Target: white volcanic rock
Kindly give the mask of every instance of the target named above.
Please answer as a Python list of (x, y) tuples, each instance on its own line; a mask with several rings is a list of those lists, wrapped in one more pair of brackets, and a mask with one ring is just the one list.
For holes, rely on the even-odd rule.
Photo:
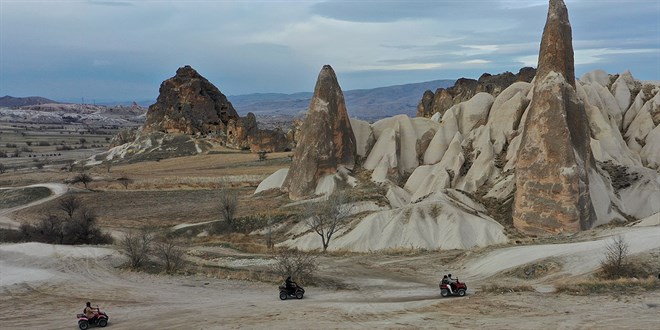
[(621, 74), (613, 84), (611, 88), (612, 93), (618, 103), (619, 107), (623, 111), (628, 110), (632, 102), (632, 91), (636, 86), (635, 79), (629, 71), (625, 71), (625, 72)]
[[(436, 199), (391, 210), (376, 212), (366, 216), (352, 230), (340, 233), (331, 243), (328, 250), (332, 251), (343, 250), (362, 252), (407, 248), (440, 249), (464, 249), (506, 243), (508, 240), (501, 225), (482, 213), (482, 208), (475, 209), (454, 196), (443, 195)], [(313, 250), (321, 248), (317, 233), (310, 232), (302, 236), (282, 243), (283, 246), (295, 247), (304, 250)]]
[(285, 169), (280, 169), (275, 172), (262, 181), (255, 190), (254, 194), (264, 191), (272, 189), (281, 189), (283, 183), (287, 175), (289, 170), (288, 168), (283, 168)]
[(499, 94), (492, 106), (489, 115), (487, 125), (490, 131), (490, 137), (494, 140), (495, 152), (500, 153), (504, 149), (504, 145), (511, 142), (513, 133), (517, 131), (523, 114), (529, 104), (529, 100), (526, 96), (530, 91), (532, 84), (524, 82), (516, 82)]
[(383, 182), (387, 181), (388, 175), (390, 169), (395, 169), (398, 167), (397, 146), (397, 138), (395, 130), (391, 128), (386, 128), (380, 133), (376, 142), (363, 165), (365, 169), (374, 171), (372, 174), (372, 180), (375, 182)]
[(629, 126), (625, 134), (628, 145), (631, 150), (636, 152), (640, 152), (642, 148), (640, 141), (645, 141), (647, 136), (655, 127), (653, 114), (660, 112), (660, 93), (657, 93), (652, 99), (645, 103), (643, 107), (638, 112), (634, 119)]
[(645, 145), (640, 152), (644, 165), (648, 167), (660, 170), (660, 125), (658, 125), (648, 134), (645, 140)]
[(371, 125), (367, 122), (359, 119), (351, 118), (350, 122), (355, 136), (356, 142), (357, 155), (361, 157), (366, 157), (373, 146), (375, 142), (375, 137)]
[(602, 70), (593, 70), (595, 71), (588, 72), (583, 75), (580, 79), (580, 82), (585, 83), (593, 84), (597, 84), (604, 87), (608, 86), (610, 79), (609, 74), (606, 72)]
[(660, 212), (660, 183), (660, 176), (657, 171), (643, 167), (629, 167), (628, 170), (639, 174), (640, 178), (631, 183), (629, 187), (619, 190), (618, 192), (628, 214), (633, 217), (639, 219), (645, 218), (656, 213)]

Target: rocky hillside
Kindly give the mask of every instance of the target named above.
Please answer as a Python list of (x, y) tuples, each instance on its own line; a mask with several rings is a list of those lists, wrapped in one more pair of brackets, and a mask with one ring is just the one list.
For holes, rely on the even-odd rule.
[[(382, 87), (370, 89), (350, 90), (344, 92), (346, 106), (350, 111), (352, 117), (372, 122), (384, 118), (400, 114), (415, 116), (419, 97), (425, 90), (449, 87), (454, 84), (455, 80), (436, 80), (426, 82)], [(295, 116), (305, 112), (309, 106), (313, 93), (280, 94), (276, 93), (263, 93), (259, 94), (236, 95), (228, 97), (239, 113), (253, 112), (260, 118), (264, 116), (283, 115)]]
[(36, 96), (28, 97), (14, 97), (7, 95), (0, 98), (0, 107), (18, 107), (34, 105), (49, 103), (58, 103), (54, 101), (46, 98)]
[(107, 161), (137, 161), (194, 155), (206, 152), (216, 146), (220, 146), (257, 152), (262, 151), (282, 151), (290, 147), (290, 142), (283, 130), (258, 129), (255, 114), (249, 113), (244, 117), (240, 117), (226, 97), (220, 90), (190, 66), (185, 66), (178, 69), (175, 76), (164, 81), (161, 85), (157, 102), (149, 107), (142, 127), (136, 131), (122, 131), (111, 141), (114, 147), (105, 153), (93, 156), (90, 160), (91, 164)]
[[(311, 198), (316, 194), (332, 191), (330, 182), (347, 181), (356, 195), (375, 184), (385, 193), (386, 204), (379, 200), (360, 201), (346, 206), (355, 211), (353, 223), (337, 235), (329, 249), (363, 251), (404, 248), (457, 249), (504, 243), (512, 237), (521, 238), (575, 232), (610, 223), (627, 223), (660, 213), (660, 85), (638, 81), (628, 72), (613, 75), (600, 71), (589, 72), (577, 80), (574, 75), (571, 29), (566, 6), (562, 0), (550, 0), (547, 22), (541, 40), (538, 71), (533, 82), (517, 81), (497, 93), (481, 92), (448, 108), (441, 116), (411, 118), (401, 115), (370, 123), (355, 119), (351, 120), (359, 166), (351, 173), (330, 173), (318, 179), (316, 189), (306, 197)], [(288, 233), (291, 239), (283, 244), (304, 249), (320, 249), (318, 237), (302, 223)], [(293, 166), (275, 173), (261, 184), (256, 192), (281, 188), (286, 173), (299, 170)], [(315, 162), (323, 163), (329, 155), (319, 155)]]

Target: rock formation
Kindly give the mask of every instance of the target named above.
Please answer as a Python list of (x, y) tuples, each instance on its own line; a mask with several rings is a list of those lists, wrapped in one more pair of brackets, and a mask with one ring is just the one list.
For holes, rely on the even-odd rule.
[(541, 43), (538, 69), (531, 104), (529, 108), (517, 158), (516, 171), (516, 189), (513, 213), (513, 222), (515, 227), (524, 232), (532, 234), (544, 233), (575, 232), (589, 227), (596, 219), (589, 192), (589, 171), (593, 171), (593, 160), (590, 150), (590, 133), (584, 105), (577, 97), (573, 63), (573, 54), (571, 30), (566, 7), (563, 0), (551, 0), (546, 24)]
[(531, 82), (537, 72), (534, 68), (524, 67), (516, 74), (509, 72), (505, 72), (501, 74), (493, 75), (485, 73), (477, 80), (465, 78), (458, 79), (454, 86), (446, 89), (442, 88), (437, 89), (435, 93), (429, 90), (425, 92), (417, 108), (417, 116), (429, 118), (438, 113), (442, 116), (449, 108), (462, 102), (467, 101), (480, 92), (488, 93), (495, 97), (512, 84), (516, 82)]
[[(628, 72), (615, 76), (599, 70), (587, 73), (578, 80), (574, 77), (570, 28), (566, 9), (562, 1), (552, 0), (541, 48), (539, 72), (533, 83), (518, 80), (500, 92), (495, 89), (474, 94), (470, 99), (451, 106), (442, 116), (410, 118), (404, 115), (382, 119), (372, 124), (351, 118), (360, 166), (355, 184), (359, 194), (372, 192), (374, 182), (386, 193), (362, 200), (356, 204), (355, 222), (331, 244), (330, 250), (376, 251), (397, 248), (460, 249), (507, 242), (506, 233), (519, 232), (535, 235), (577, 231), (611, 223), (628, 223), (660, 213), (660, 157), (660, 83), (638, 81)], [(308, 250), (318, 248), (318, 236), (312, 232), (302, 233), (300, 224), (287, 232), (292, 238), (281, 245)], [(281, 188), (288, 173), (300, 169), (293, 167), (276, 172), (259, 186), (258, 191)], [(426, 93), (422, 102), (427, 109), (432, 96)], [(300, 135), (308, 135), (307, 122)], [(467, 86), (471, 83), (463, 81), (458, 86)], [(316, 187), (323, 186), (327, 176)]]
[(312, 195), (320, 178), (336, 172), (340, 166), (352, 169), (355, 163), (356, 155), (356, 144), (354, 135), (345, 105), (343, 93), (339, 85), (334, 71), (329, 65), (325, 65), (319, 74), (312, 99), (302, 127), (299, 142), (295, 151), (290, 169), (282, 187), (289, 192), (290, 199), (298, 199)]
[(230, 120), (235, 120), (239, 117), (232, 105), (222, 93), (215, 86), (189, 66), (185, 66), (178, 69), (175, 76), (164, 81), (161, 85), (157, 102), (149, 107), (143, 131), (147, 133), (151, 132), (180, 133), (190, 135), (201, 135), (218, 134), (225, 131)]

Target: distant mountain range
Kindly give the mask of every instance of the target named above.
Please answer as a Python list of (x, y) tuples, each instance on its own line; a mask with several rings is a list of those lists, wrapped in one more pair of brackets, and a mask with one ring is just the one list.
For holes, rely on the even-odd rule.
[[(359, 118), (364, 120), (373, 121), (398, 114), (404, 114), (415, 117), (418, 104), (426, 90), (434, 91), (438, 88), (447, 88), (454, 85), (455, 80), (435, 80), (432, 81), (367, 89), (349, 90), (344, 92), (346, 104), (350, 116)], [(313, 93), (309, 92), (291, 94), (271, 93), (259, 93), (227, 96), (240, 116), (252, 112), (258, 117), (266, 115), (284, 115), (295, 116), (301, 114), (307, 110)]]
[(6, 95), (7, 96), (0, 97), (0, 107), (16, 107), (36, 105), (50, 103), (58, 103), (58, 102), (45, 98), (36, 96), (26, 97), (14, 97)]
[[(438, 88), (447, 88), (454, 85), (455, 80), (436, 80), (425, 82), (366, 89), (344, 91), (346, 105), (350, 116), (369, 121), (373, 121), (399, 114), (405, 114), (412, 117), (416, 116), (417, 106), (426, 90), (434, 91)], [(291, 94), (277, 93), (257, 93), (227, 96), (239, 114), (243, 116), (250, 112), (254, 113), (258, 119), (275, 118), (288, 118), (301, 115), (308, 109), (313, 92), (300, 92)], [(31, 106), (58, 102), (42, 97), (19, 97), (5, 96), (0, 98), (0, 107), (16, 107)], [(96, 102), (97, 105), (131, 105), (134, 101), (125, 101), (123, 102)], [(146, 107), (156, 102), (155, 101), (144, 100), (136, 103)]]

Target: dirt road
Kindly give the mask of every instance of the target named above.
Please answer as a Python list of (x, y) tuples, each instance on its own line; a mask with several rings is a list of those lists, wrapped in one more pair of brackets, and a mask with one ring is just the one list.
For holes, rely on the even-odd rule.
[[(535, 328), (576, 329), (580, 328), (617, 329), (621, 328), (654, 329), (660, 320), (660, 291), (624, 296), (599, 295), (584, 297), (562, 294), (533, 292), (500, 294), (484, 293), (474, 289), (482, 283), (469, 267), (459, 271), (463, 278), (474, 278), (467, 296), (463, 298), (440, 298), (437, 285), (433, 280), (439, 268), (453, 266), (433, 264), (442, 262), (442, 252), (433, 252), (418, 257), (373, 255), (323, 258), (321, 272), (345, 283), (349, 290), (336, 290), (308, 287), (304, 300), (279, 301), (276, 286), (262, 283), (211, 278), (155, 275), (123, 271), (116, 268), (124, 259), (113, 250), (87, 247), (57, 247), (36, 243), (10, 244), (0, 245), (0, 275), (16, 268), (22, 268), (22, 279), (0, 284), (0, 329), (35, 328), (76, 329), (76, 315), (87, 300), (107, 311), (110, 317), (110, 329), (231, 329), (238, 328), (299, 329), (322, 328), (455, 328), (524, 329)], [(514, 253), (523, 256), (540, 248), (532, 246), (515, 249), (494, 250), (491, 254), (467, 259), (467, 263), (476, 265), (488, 259), (497, 260), (497, 270), (510, 267), (508, 255)], [(569, 258), (578, 257), (583, 253), (577, 249), (577, 253)], [(568, 245), (566, 250), (580, 245)]]
[(0, 228), (17, 229), (21, 224), (11, 219), (8, 215), (13, 213), (22, 209), (28, 208), (57, 198), (66, 193), (69, 189), (68, 185), (57, 183), (43, 183), (41, 184), (36, 184), (28, 186), (21, 187), (1, 188), (0, 189), (17, 189), (37, 187), (45, 187), (51, 190), (51, 195), (47, 197), (33, 202), (28, 204), (17, 206), (12, 208), (4, 209), (0, 209)]

